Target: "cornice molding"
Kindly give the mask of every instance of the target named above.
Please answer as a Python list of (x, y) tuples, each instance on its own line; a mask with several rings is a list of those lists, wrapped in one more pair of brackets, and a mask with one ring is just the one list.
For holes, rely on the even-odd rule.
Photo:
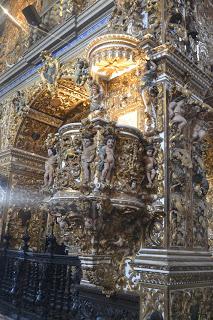
[(0, 99), (9, 95), (15, 90), (17, 90), (32, 83), (39, 77), (38, 70), (42, 65), (40, 57), (40, 52), (44, 50), (49, 50), (53, 52), (55, 56), (60, 58), (61, 62), (66, 62), (84, 47), (96, 36), (104, 31), (114, 4), (114, 0), (107, 0), (103, 1), (98, 1), (81, 13), (77, 18), (71, 17), (62, 24), (51, 30), (51, 36), (47, 36), (36, 42), (34, 46), (31, 46), (29, 51), (24, 54), (23, 58), (10, 69), (0, 76), (0, 82), (1, 86), (0, 93)]

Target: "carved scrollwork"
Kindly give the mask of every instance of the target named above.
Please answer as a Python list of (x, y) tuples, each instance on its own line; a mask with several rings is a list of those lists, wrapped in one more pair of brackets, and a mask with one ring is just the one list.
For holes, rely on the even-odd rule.
[(4, 150), (14, 145), (17, 133), (24, 118), (25, 119), (26, 118), (28, 114), (30, 109), (29, 106), (29, 95), (27, 91), (27, 90), (18, 91), (9, 98), (2, 102), (1, 105), (1, 115), (0, 119), (1, 127), (1, 137), (4, 137), (4, 139), (1, 139), (1, 149)]
[(80, 248), (81, 255), (103, 257), (109, 256), (109, 262), (103, 262), (97, 266), (91, 266), (88, 270), (88, 266), (83, 267), (86, 278), (96, 285), (103, 287), (105, 292), (113, 292), (116, 286), (123, 287), (126, 285), (125, 270), (125, 260), (129, 257), (134, 256), (140, 248), (141, 242), (141, 237), (140, 233), (141, 227), (146, 220), (146, 212), (141, 209), (116, 203), (107, 199), (100, 200), (93, 198), (93, 200), (84, 196), (84, 197), (67, 201), (59, 200), (52, 200), (49, 205), (49, 211), (56, 220), (58, 227), (57, 235), (59, 241), (65, 243), (68, 247), (75, 246)]
[(151, 247), (161, 247), (163, 246), (164, 234), (164, 228), (163, 215), (157, 214), (156, 213), (153, 217), (153, 218), (149, 223), (147, 227), (146, 234), (146, 246)]
[[(63, 127), (59, 130), (56, 146), (58, 157), (58, 162), (54, 187), (57, 192), (50, 202), (50, 212), (56, 219), (59, 239), (68, 245), (80, 248), (82, 255), (109, 256), (109, 262), (96, 266), (85, 266), (85, 276), (95, 284), (103, 287), (107, 293), (114, 291), (116, 287), (126, 287), (125, 268), (125, 258), (134, 256), (141, 246), (141, 226), (146, 224), (150, 217), (150, 213), (146, 211), (142, 201), (143, 188), (141, 183), (144, 175), (144, 139), (137, 129), (118, 126), (113, 122), (109, 122), (99, 119), (92, 121), (86, 119), (80, 124), (70, 124)], [(63, 201), (63, 193), (67, 196), (67, 201)]]

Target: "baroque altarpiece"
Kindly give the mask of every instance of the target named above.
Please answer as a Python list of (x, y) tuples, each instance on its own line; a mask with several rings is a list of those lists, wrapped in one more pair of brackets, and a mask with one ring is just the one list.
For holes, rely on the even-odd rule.
[[(10, 247), (16, 250), (21, 249), (21, 239), (27, 234), (29, 238), (29, 248), (34, 252), (44, 252), (46, 235), (53, 232), (59, 246), (65, 246), (69, 255), (78, 255), (81, 261), (82, 273), (82, 283), (100, 288), (105, 295), (109, 297), (117, 292), (132, 292), (140, 296), (140, 319), (213, 319), (213, 262), (211, 253), (213, 225), (212, 216), (212, 182), (213, 102), (211, 98), (213, 57), (211, 48), (213, 7), (211, 1), (181, 0), (145, 0), (89, 1), (65, 1), (58, 1), (57, 8), (53, 7), (42, 16), (43, 29), (36, 29), (25, 24), (24, 17), (19, 17), (26, 32), (6, 21), (2, 35), (0, 89), (1, 119), (0, 159), (1, 177), (1, 238), (10, 237)], [(29, 5), (31, 1), (17, 1), (20, 10)], [(42, 10), (42, 1), (37, 1), (37, 11)], [(16, 27), (16, 38), (8, 38)]]

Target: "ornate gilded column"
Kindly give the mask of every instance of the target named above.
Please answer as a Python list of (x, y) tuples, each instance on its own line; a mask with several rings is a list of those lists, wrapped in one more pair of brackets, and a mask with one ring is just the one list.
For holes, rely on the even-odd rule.
[[(134, 270), (138, 272), (141, 296), (141, 319), (187, 319), (195, 317), (203, 319), (211, 319), (213, 315), (211, 304), (213, 292), (213, 263), (208, 247), (208, 209), (206, 200), (209, 184), (207, 179), (204, 158), (206, 147), (205, 135), (208, 128), (208, 119), (212, 109), (203, 103), (207, 91), (212, 81), (212, 77), (208, 64), (208, 52), (203, 33), (205, 26), (201, 24), (196, 11), (196, 3), (192, 1), (148, 1), (150, 6), (147, 14), (149, 27), (149, 18), (154, 9), (158, 12), (161, 23), (161, 31), (157, 32), (150, 28), (143, 32), (148, 39), (146, 46), (150, 45), (152, 61), (157, 65), (156, 83), (161, 86), (161, 94), (155, 107), (158, 112), (160, 105), (162, 110), (160, 114), (162, 126), (157, 132), (145, 132), (147, 138), (157, 138), (161, 140), (158, 151), (157, 168), (157, 189), (149, 188), (154, 200), (150, 208), (154, 213), (155, 218), (147, 226), (142, 248), (134, 261)], [(142, 40), (141, 46), (146, 42)]]

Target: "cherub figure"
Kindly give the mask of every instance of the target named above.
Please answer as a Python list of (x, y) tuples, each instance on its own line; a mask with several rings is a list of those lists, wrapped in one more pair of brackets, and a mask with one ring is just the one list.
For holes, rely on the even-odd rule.
[(184, 113), (183, 106), (185, 105), (186, 101), (186, 97), (182, 97), (184, 96), (177, 98), (169, 104), (169, 115), (171, 120), (171, 124), (177, 124), (178, 126), (178, 131), (181, 132), (186, 125), (187, 124), (187, 120), (185, 119), (183, 115)]
[(87, 184), (91, 179), (91, 164), (94, 160), (96, 155), (96, 147), (93, 141), (93, 136), (83, 137), (83, 151), (81, 155), (81, 162), (83, 178), (82, 177), (83, 184)]
[(47, 187), (51, 187), (53, 184), (54, 180), (55, 170), (57, 159), (56, 150), (52, 148), (49, 148), (48, 151), (48, 160), (46, 160), (45, 165), (44, 183), (44, 186)]
[(112, 136), (110, 135), (106, 137), (104, 144), (105, 145), (100, 148), (99, 157), (100, 157), (99, 168), (101, 172), (101, 181), (104, 182), (110, 182), (112, 177), (112, 173), (115, 166), (115, 157), (114, 152), (115, 142), (115, 138)]
[(151, 188), (157, 172), (157, 162), (155, 158), (156, 153), (155, 149), (151, 146), (149, 146), (146, 151), (146, 155), (144, 158), (145, 167), (146, 175), (148, 181), (147, 188)]
[(205, 125), (204, 120), (202, 123), (196, 124), (195, 125), (193, 130), (192, 137), (194, 141), (200, 141), (205, 137), (207, 130), (206, 126)]

